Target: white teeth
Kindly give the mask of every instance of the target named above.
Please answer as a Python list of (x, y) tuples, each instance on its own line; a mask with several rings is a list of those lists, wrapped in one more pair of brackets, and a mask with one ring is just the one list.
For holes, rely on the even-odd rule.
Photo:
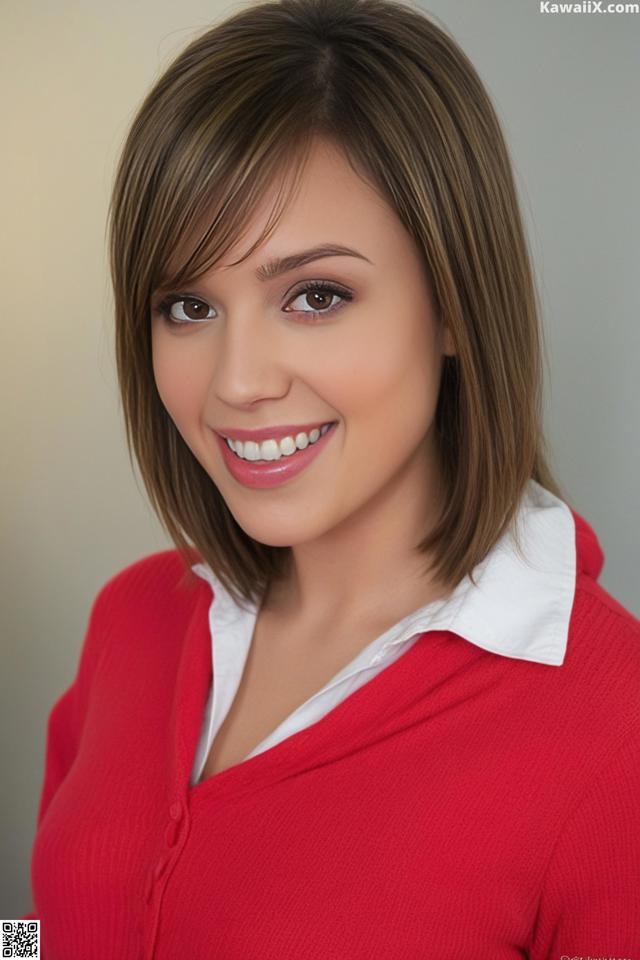
[(253, 441), (237, 441), (226, 438), (226, 442), (230, 449), (241, 458), (251, 461), (262, 460), (266, 461), (279, 459), (284, 456), (289, 456), (315, 442), (328, 431), (331, 424), (327, 422), (320, 429), (314, 428), (309, 434), (300, 431), (295, 437), (287, 436), (278, 441), (271, 439), (263, 441), (259, 444)]

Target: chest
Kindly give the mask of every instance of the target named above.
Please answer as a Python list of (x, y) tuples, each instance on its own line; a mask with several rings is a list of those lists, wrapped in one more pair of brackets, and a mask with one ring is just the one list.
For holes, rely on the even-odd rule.
[(287, 642), (282, 642), (282, 627), (265, 617), (257, 620), (250, 648), (238, 690), (230, 708), (210, 748), (199, 782), (243, 760), (296, 709), (322, 688), (340, 671), (355, 658), (365, 644), (375, 638), (370, 635), (346, 635), (339, 644), (332, 638), (331, 644), (317, 637), (300, 642), (291, 627), (287, 632)]

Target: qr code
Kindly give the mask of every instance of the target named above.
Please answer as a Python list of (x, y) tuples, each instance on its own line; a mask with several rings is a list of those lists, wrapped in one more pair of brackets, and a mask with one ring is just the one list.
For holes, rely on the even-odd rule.
[(40, 958), (40, 920), (2, 920), (2, 958)]

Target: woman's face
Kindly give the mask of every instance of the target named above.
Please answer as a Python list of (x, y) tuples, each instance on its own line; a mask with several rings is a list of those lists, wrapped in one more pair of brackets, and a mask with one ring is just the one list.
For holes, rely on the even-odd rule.
[[(162, 296), (153, 296), (152, 325), (153, 369), (160, 397), (183, 439), (214, 482), (240, 527), (257, 541), (274, 546), (294, 546), (320, 538), (346, 522), (362, 521), (370, 532), (389, 498), (413, 504), (421, 517), (434, 479), (433, 421), (437, 402), (443, 353), (454, 353), (448, 331), (438, 324), (418, 250), (394, 212), (331, 145), (318, 140), (296, 194), (272, 236), (244, 262), (235, 266), (218, 265), (181, 293), (183, 300), (169, 305), (170, 315), (179, 322), (173, 326), (155, 309)], [(230, 469), (217, 430), (265, 429), (267, 437), (275, 426), (321, 424), (337, 422), (303, 470), (273, 485), (246, 485)], [(327, 255), (265, 280), (255, 273), (265, 262), (329, 244), (347, 247), (359, 255)], [(276, 198), (273, 188), (239, 244), (229, 251), (225, 264), (238, 259), (260, 233)], [(309, 280), (324, 284), (323, 289), (304, 289)], [(290, 459), (307, 457), (312, 447), (298, 451)], [(289, 458), (282, 456), (276, 465), (280, 470)]]

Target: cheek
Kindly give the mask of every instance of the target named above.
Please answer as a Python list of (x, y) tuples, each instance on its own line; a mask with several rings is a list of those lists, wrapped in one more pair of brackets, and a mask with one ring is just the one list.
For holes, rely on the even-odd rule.
[(184, 424), (189, 416), (191, 417), (202, 395), (203, 377), (189, 350), (177, 349), (175, 345), (165, 343), (161, 336), (152, 341), (153, 363), (154, 378), (159, 395), (167, 411), (178, 427)]
[(426, 430), (432, 417), (437, 400), (441, 361), (433, 333), (427, 318), (421, 323), (401, 323), (400, 317), (390, 336), (388, 323), (372, 325), (368, 336), (356, 338), (350, 343), (342, 343), (341, 348), (325, 358), (324, 369), (327, 382), (333, 389), (332, 401), (348, 422), (350, 415), (362, 422), (369, 421)]

